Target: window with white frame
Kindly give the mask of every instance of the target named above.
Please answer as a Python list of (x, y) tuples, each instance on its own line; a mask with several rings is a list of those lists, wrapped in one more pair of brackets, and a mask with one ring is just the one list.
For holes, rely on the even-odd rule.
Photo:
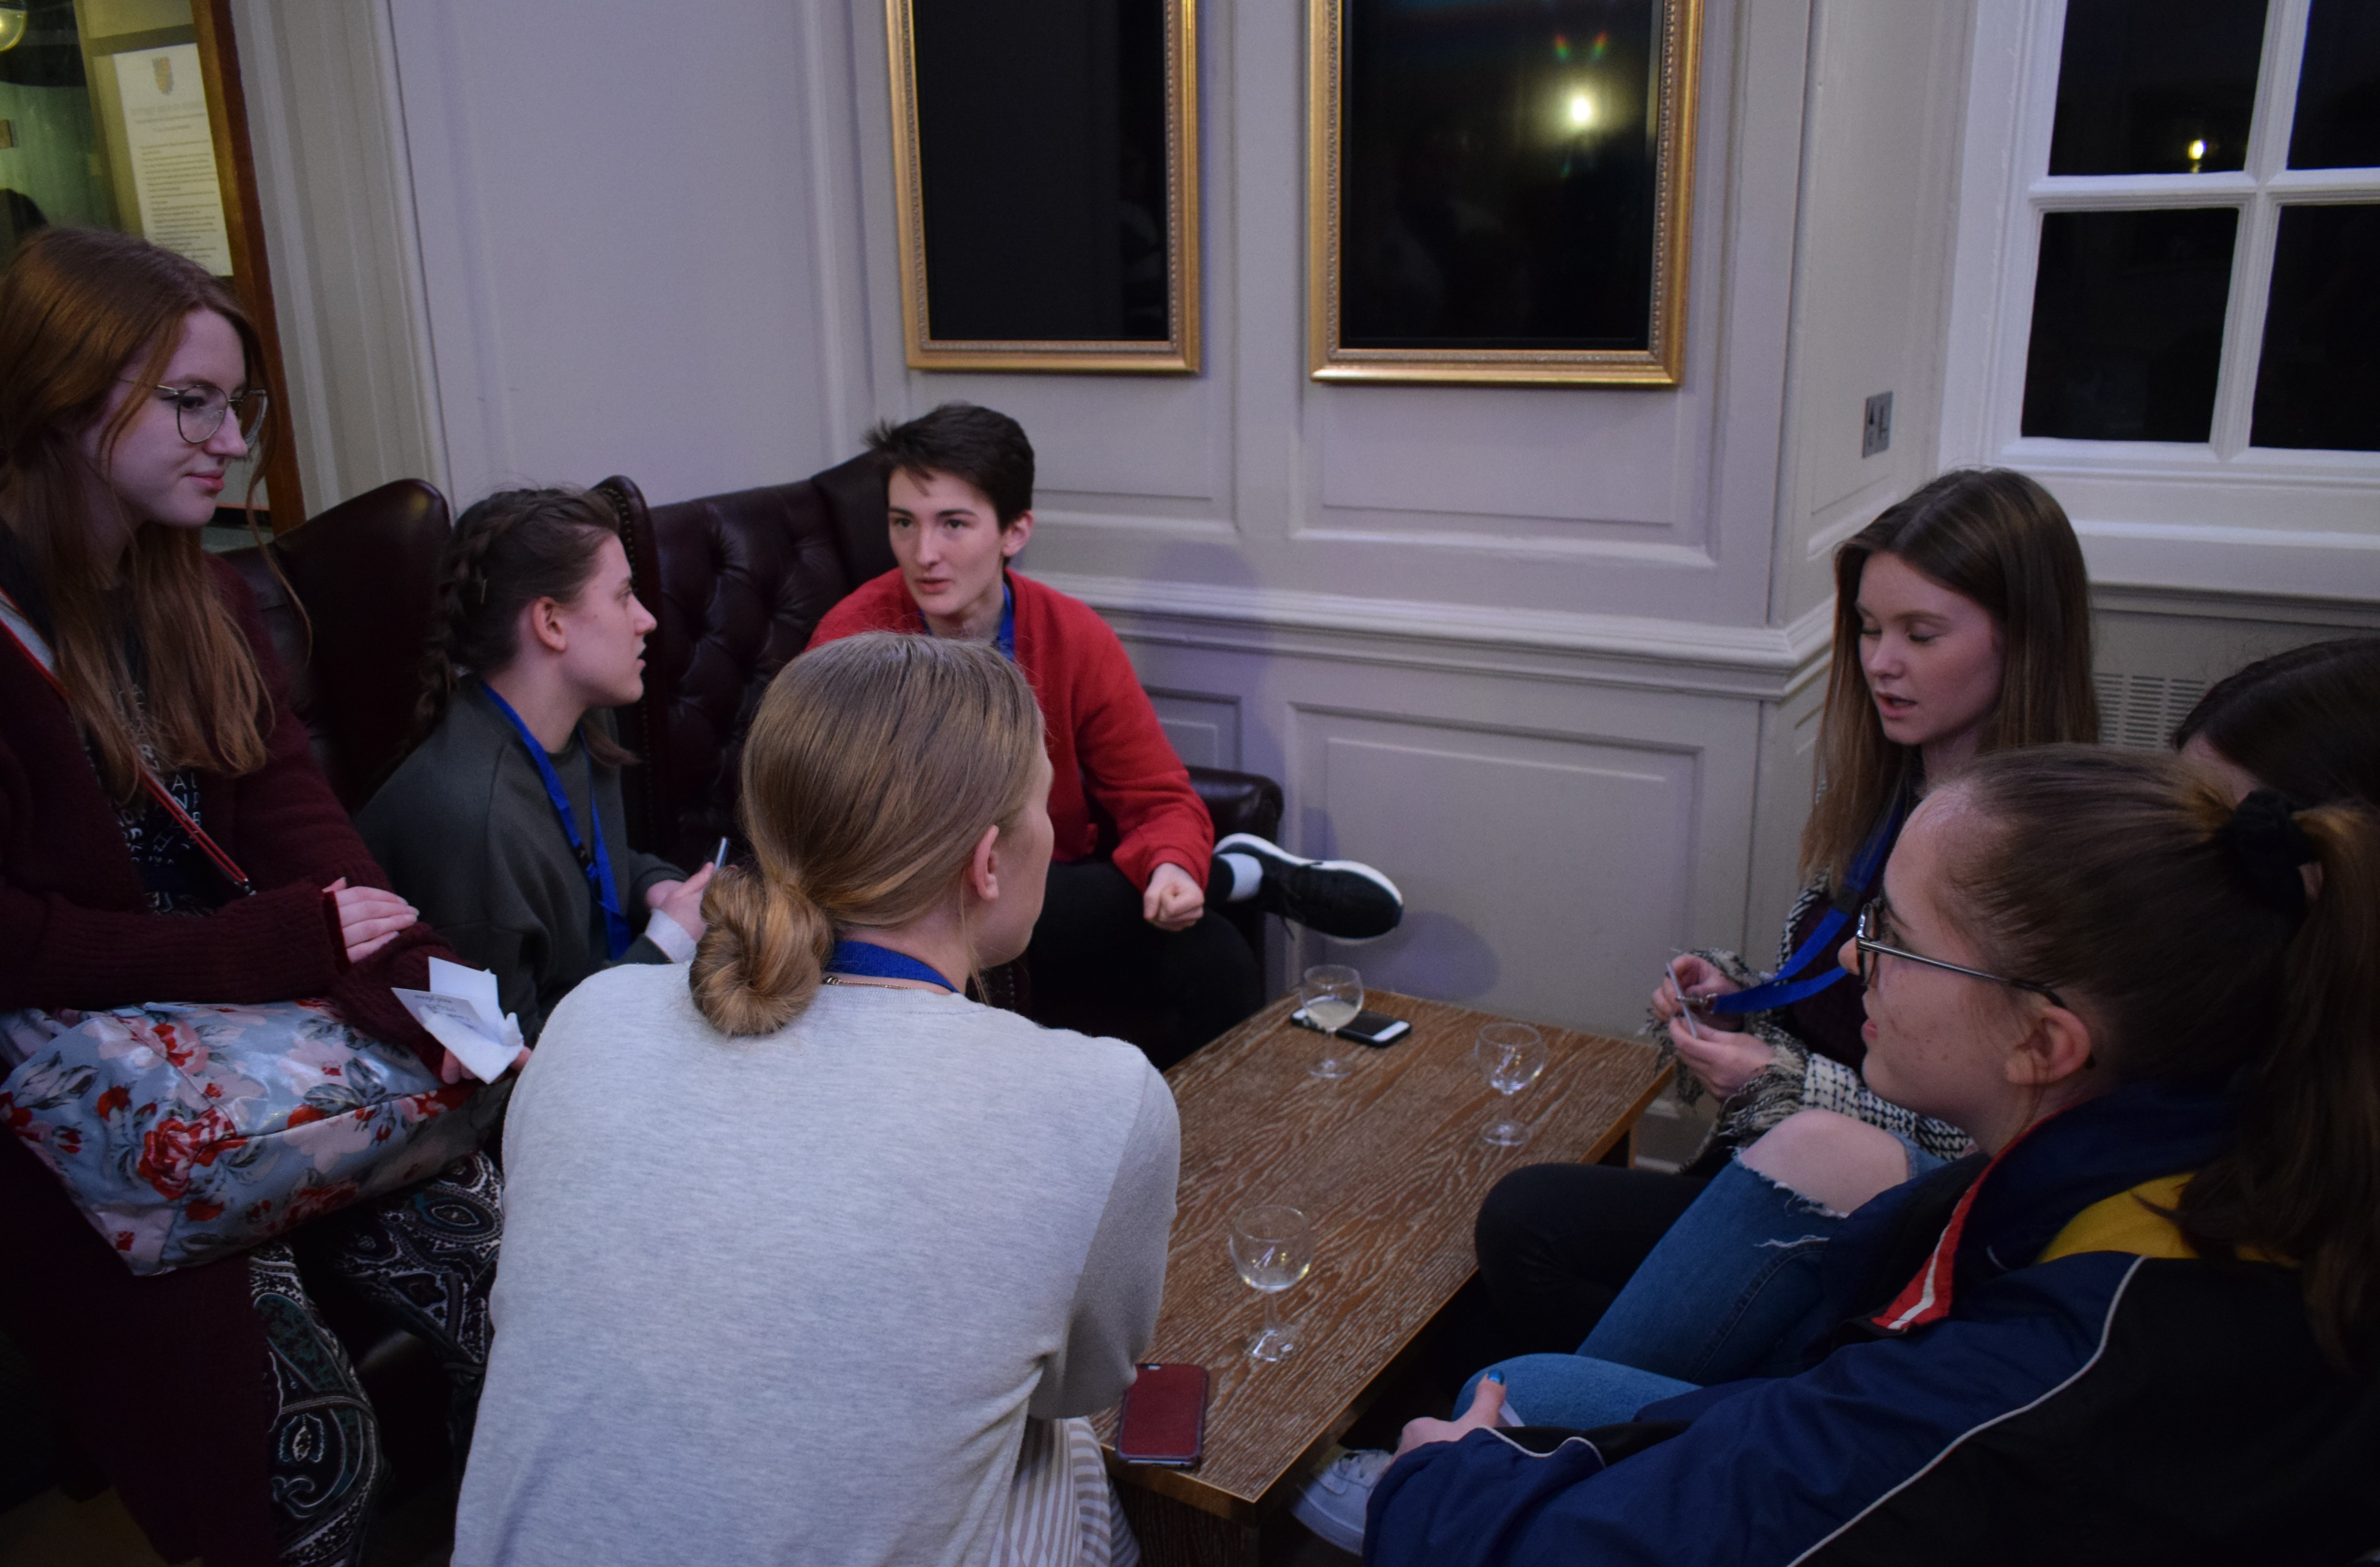
[[(2040, 476), (2067, 502), (2095, 556), (2147, 563), (2154, 544), (2227, 542), (2297, 548), (2265, 588), (2379, 597), (2380, 521), (2380, 0), (1988, 0), (1979, 8), (1945, 412), (1945, 457), (2007, 463)], [(2219, 549), (2174, 580), (2239, 571), (2242, 556)]]

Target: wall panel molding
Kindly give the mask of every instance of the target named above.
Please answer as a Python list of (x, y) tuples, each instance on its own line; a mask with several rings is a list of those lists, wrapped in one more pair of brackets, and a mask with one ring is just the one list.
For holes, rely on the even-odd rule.
[(1376, 984), (1522, 1015), (1622, 1032), (1633, 1029), (1668, 950), (1712, 938), (1712, 920), (1731, 940), (1745, 881), (1754, 707), (1735, 702), (1654, 703), (1623, 692), (1532, 711), (1524, 693), (1482, 691), (1454, 712), (1444, 700), (1461, 683), (1448, 683), (1405, 710), (1363, 701), (1395, 687), (1345, 689), (1356, 701), (1288, 699), (1279, 714), (1292, 811), (1283, 834), (1300, 854), (1363, 858), (1399, 881), (1408, 915), (1397, 931), (1378, 941), (1347, 944), (1293, 930), (1290, 962), (1352, 961)]
[[(2077, 515), (2073, 520), (2095, 587), (2191, 592), (2209, 601), (2227, 600), (2242, 605), (2246, 613), (2269, 614), (2285, 605), (2318, 601), (2370, 602), (2380, 598), (2380, 531), (2359, 533), (2109, 521)], [(2046, 480), (2053, 492), (2060, 487), (2053, 477)]]
[(1780, 700), (1823, 675), (1831, 638), (1831, 604), (1811, 612), (1786, 627), (1725, 626), (1579, 612), (1498, 611), (1472, 605), (1391, 601), (1280, 589), (1086, 577), (1035, 571), (1034, 578), (1092, 604), (1130, 641), (1498, 677), (1559, 681)]

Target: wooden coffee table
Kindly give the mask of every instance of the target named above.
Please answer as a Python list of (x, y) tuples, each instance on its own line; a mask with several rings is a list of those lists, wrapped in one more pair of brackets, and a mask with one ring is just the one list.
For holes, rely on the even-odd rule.
[[(1497, 1148), (1479, 1137), (1498, 1100), (1471, 1061), (1476, 1032), (1495, 1015), (1393, 993), (1371, 992), (1366, 1008), (1412, 1021), (1414, 1033), (1385, 1051), (1345, 1043), (1352, 1075), (1333, 1084), (1307, 1074), (1324, 1041), (1287, 1021), (1296, 998), (1282, 999), (1169, 1072), (1183, 1129), (1181, 1175), (1164, 1300), (1149, 1360), (1202, 1364), (1211, 1377), (1203, 1464), (1193, 1471), (1123, 1464), (1114, 1458), (1112, 1412), (1099, 1430), (1149, 1566), (1256, 1561), (1258, 1525), (1301, 1483), (1303, 1468), (1351, 1426), (1396, 1360), (1474, 1273), (1473, 1225), (1481, 1199), (1500, 1176), (1528, 1162), (1593, 1161), (1625, 1148), (1637, 1118), (1670, 1078), (1648, 1044), (1546, 1027), (1550, 1061), (1542, 1079), (1515, 1101), (1536, 1136), (1521, 1148)], [(1262, 1299), (1238, 1278), (1226, 1249), (1231, 1219), (1249, 1206), (1279, 1202), (1302, 1208), (1317, 1226), (1318, 1258), (1308, 1278), (1281, 1298), (1286, 1317), (1299, 1327), (1299, 1349), (1278, 1364), (1254, 1363), (1244, 1348), (1261, 1325)]]

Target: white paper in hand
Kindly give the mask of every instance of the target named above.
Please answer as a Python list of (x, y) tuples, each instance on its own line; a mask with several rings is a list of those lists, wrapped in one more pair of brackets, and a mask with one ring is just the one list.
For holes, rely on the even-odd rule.
[(502, 1011), (495, 976), (433, 957), (430, 959), (431, 991), (392, 988), (410, 1014), (474, 1075), (492, 1084), (509, 1069), (524, 1042), (516, 1017)]

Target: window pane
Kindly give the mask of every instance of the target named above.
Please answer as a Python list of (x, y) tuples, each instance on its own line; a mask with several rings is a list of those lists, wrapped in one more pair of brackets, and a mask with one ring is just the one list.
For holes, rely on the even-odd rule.
[(2093, 440), (2204, 442), (2209, 436), (2238, 215), (2234, 208), (2046, 213), (2043, 223), (2022, 422), (2023, 435)]
[(2380, 273), (2380, 205), (2292, 205), (2282, 209), (2252, 419), (2252, 444), (2271, 447), (2380, 450), (2380, 299), (2371, 284)]
[(2049, 171), (2051, 175), (2170, 174), (2236, 171), (2243, 168), (2266, 9), (2265, 0), (2070, 0), (2065, 26)]
[(2291, 167), (2308, 168), (2380, 165), (2380, 7), (2368, 0), (2313, 0), (2289, 160)]

